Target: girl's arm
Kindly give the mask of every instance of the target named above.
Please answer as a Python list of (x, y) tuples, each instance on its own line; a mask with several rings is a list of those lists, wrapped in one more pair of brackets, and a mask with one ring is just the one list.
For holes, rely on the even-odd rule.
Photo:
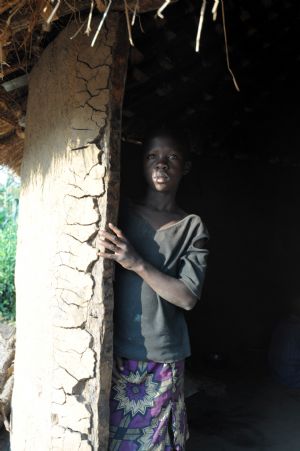
[(140, 255), (135, 250), (120, 230), (115, 225), (108, 224), (113, 233), (102, 231), (99, 232), (103, 247), (114, 253), (101, 252), (97, 253), (102, 257), (116, 261), (123, 267), (128, 270), (134, 271), (138, 275), (161, 297), (171, 303), (186, 310), (191, 310), (195, 305), (198, 299), (185, 285), (183, 282), (158, 270), (149, 263), (142, 259)]
[(183, 282), (158, 270), (147, 262), (142, 261), (135, 270), (136, 274), (137, 274), (160, 296), (169, 302), (186, 310), (191, 310), (195, 305), (198, 299), (184, 284)]

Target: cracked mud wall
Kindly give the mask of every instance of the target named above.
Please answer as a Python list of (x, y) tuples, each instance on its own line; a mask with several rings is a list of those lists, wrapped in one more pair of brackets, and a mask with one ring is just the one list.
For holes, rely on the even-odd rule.
[(17, 324), (15, 378), (12, 407), (12, 424), (11, 445), (13, 451), (105, 450), (107, 445), (108, 399), (111, 373), (113, 296), (112, 289), (112, 267), (110, 262), (104, 263), (96, 254), (98, 230), (109, 221), (116, 221), (119, 195), (119, 158), (121, 111), (126, 73), (128, 44), (122, 15), (111, 13), (94, 47), (90, 47), (90, 38), (81, 34), (70, 40), (79, 25), (71, 24), (48, 46), (31, 75), (29, 90), (25, 151), (21, 171), (22, 185), (20, 201), (16, 272), (17, 312)]

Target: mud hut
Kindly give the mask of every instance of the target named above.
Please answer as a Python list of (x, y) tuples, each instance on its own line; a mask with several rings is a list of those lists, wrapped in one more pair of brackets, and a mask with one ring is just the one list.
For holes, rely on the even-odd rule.
[[(118, 206), (121, 111), (127, 63), (128, 46), (124, 15), (111, 10), (99, 39), (91, 47), (91, 37), (83, 33), (72, 39), (80, 27), (79, 14), (88, 7), (97, 6), (102, 12), (107, 6), (99, 2), (77, 2), (70, 8), (66, 2), (59, 8), (59, 2), (1, 2), (1, 35), (2, 68), (4, 78), (27, 67), (22, 64), (35, 65), (30, 73), (28, 99), (23, 99), (21, 92), (17, 99), (1, 90), (1, 163), (7, 164), (20, 174), (22, 185), (20, 203), (16, 274), (17, 308), (17, 326), (14, 388), (12, 406), (11, 449), (105, 449), (107, 437), (107, 399), (109, 391), (111, 367), (111, 318), (113, 305), (111, 267), (102, 263), (96, 256), (97, 234), (100, 226), (104, 227), (108, 220), (115, 222)], [(54, 20), (69, 14), (74, 18), (49, 45), (39, 56), (39, 44)], [(95, 30), (100, 20), (93, 17), (88, 26)], [(24, 145), (23, 122), (26, 109), (26, 140)], [(9, 92), (14, 79), (12, 76), (5, 86)], [(23, 50), (29, 44), (30, 50)]]
[[(296, 120), (299, 70), (298, 40), (299, 8), (291, 1), (263, 0), (258, 2), (210, 1), (196, 3), (188, 0), (169, 2), (161, 0), (118, 1), (9, 1), (0, 3), (2, 81), (0, 93), (0, 163), (10, 166), (22, 177), (20, 204), (16, 274), (17, 321), (15, 381), (12, 404), (11, 431), (11, 450), (105, 450), (107, 443), (108, 398), (111, 373), (113, 295), (111, 266), (97, 258), (98, 229), (117, 219), (120, 185), (120, 160), (122, 164), (122, 190), (132, 196), (140, 187), (138, 163), (141, 137), (148, 126), (166, 120), (179, 122), (190, 132), (195, 170), (182, 188), (182, 202), (206, 220), (212, 237), (210, 266), (202, 304), (189, 319), (195, 352), (191, 364), (193, 371), (203, 371), (200, 361), (209, 364), (214, 355), (221, 356), (227, 376), (237, 387), (244, 367), (247, 379), (258, 380), (266, 365), (266, 355), (274, 325), (287, 313), (288, 287), (295, 284), (300, 253), (297, 234), (300, 218), (294, 207), (298, 197), (299, 160), (297, 150)], [(259, 433), (236, 420), (233, 413), (226, 410), (227, 424), (197, 406), (198, 418), (192, 413), (192, 421), (207, 430), (208, 439), (200, 444), (203, 449), (261, 446)], [(217, 445), (210, 442), (213, 433), (222, 435)], [(299, 420), (299, 414), (289, 417), (289, 425)], [(243, 429), (238, 438), (229, 427)], [(286, 442), (270, 428), (284, 448)], [(263, 431), (269, 430), (259, 418)], [(191, 451), (202, 449), (196, 443)]]

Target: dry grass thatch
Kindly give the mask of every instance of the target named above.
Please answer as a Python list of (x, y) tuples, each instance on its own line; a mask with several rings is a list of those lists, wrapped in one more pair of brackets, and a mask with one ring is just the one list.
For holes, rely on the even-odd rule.
[[(129, 21), (129, 11), (133, 19), (140, 13), (159, 8), (164, 0), (0, 0), (0, 79), (5, 81), (29, 72), (43, 51), (44, 43), (48, 33), (52, 31), (53, 24), (60, 18), (65, 17), (69, 20), (75, 20), (78, 24), (78, 31), (90, 34), (89, 25), (93, 12), (99, 10), (102, 14), (103, 23), (109, 8), (116, 10), (125, 10), (127, 19), (129, 36), (131, 36), (131, 25)], [(17, 95), (12, 95), (0, 87), (0, 163), (8, 166), (19, 174), (22, 159), (24, 138), (24, 120), (25, 108), (19, 105)], [(95, 41), (101, 28), (99, 26), (97, 36), (91, 36), (91, 43)], [(55, 28), (61, 28), (65, 25), (60, 25)]]
[(18, 103), (14, 102), (13, 97), (7, 94), (1, 86), (0, 91), (0, 164), (4, 164), (10, 167), (19, 175), (19, 172), (22, 159), (25, 133), (22, 122), (24, 118), (24, 113)]
[[(42, 42), (48, 32), (51, 31), (52, 25), (59, 19), (65, 16), (69, 16), (71, 20), (77, 20), (79, 29), (89, 35), (89, 24), (93, 12), (97, 10), (105, 14), (109, 8), (116, 10), (124, 10), (127, 16), (128, 10), (135, 16), (140, 13), (159, 8), (164, 0), (0, 0), (0, 77), (4, 78), (14, 72), (20, 70), (28, 71), (33, 62), (39, 57), (43, 49)], [(81, 12), (85, 10), (90, 11), (90, 15), (85, 14), (83, 18)], [(178, 1), (176, 0), (167, 0), (168, 3)]]
[[(4, 81), (11, 80), (25, 73), (29, 73), (32, 67), (38, 59), (43, 50), (46, 34), (51, 30), (52, 24), (60, 17), (68, 14), (73, 18), (79, 19), (78, 15), (83, 8), (88, 7), (90, 0), (74, 0), (61, 2), (60, 8), (54, 8), (58, 1), (53, 2), (49, 0), (0, 0), (0, 78)], [(26, 88), (21, 91), (7, 92), (0, 86), (0, 164), (8, 166), (19, 174), (22, 159), (24, 143), (24, 123), (26, 96)]]
[[(102, 13), (97, 30), (91, 37), (91, 46), (93, 46), (99, 34), (107, 15), (111, 9), (124, 11), (130, 44), (134, 46), (131, 29), (135, 24), (136, 18), (140, 13), (153, 10), (157, 11), (155, 16), (158, 20), (164, 18), (163, 13), (168, 6), (179, 0), (0, 0), (0, 79), (12, 79), (16, 73), (20, 76), (20, 71), (28, 73), (43, 51), (45, 38), (55, 21), (65, 16), (77, 21), (78, 29), (73, 38), (80, 32), (89, 36), (91, 32), (90, 23), (95, 9)], [(24, 134), (22, 117), (25, 112), (13, 96), (9, 97), (1, 87), (0, 94), (0, 164), (5, 164), (12, 168), (15, 172), (19, 173), (22, 158)], [(200, 41), (205, 14), (208, 6), (214, 20), (216, 19), (218, 8), (221, 4), (225, 43), (227, 66), (237, 90), (239, 90), (236, 80), (230, 68), (229, 61), (225, 23), (224, 0), (202, 0), (197, 33), (195, 37), (195, 51), (200, 52)]]

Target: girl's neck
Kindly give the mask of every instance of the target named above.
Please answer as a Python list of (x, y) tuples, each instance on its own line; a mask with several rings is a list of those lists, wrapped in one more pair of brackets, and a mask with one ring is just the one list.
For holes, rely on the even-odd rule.
[(175, 196), (174, 193), (162, 193), (150, 190), (146, 192), (146, 194), (142, 201), (143, 205), (144, 205), (148, 208), (153, 210), (160, 211), (172, 212), (178, 209), (178, 207), (175, 200)]

